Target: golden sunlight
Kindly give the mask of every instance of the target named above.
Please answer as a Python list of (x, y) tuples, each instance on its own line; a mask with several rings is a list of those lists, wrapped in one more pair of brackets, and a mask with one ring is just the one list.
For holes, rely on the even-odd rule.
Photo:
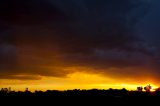
[[(10, 87), (14, 90), (20, 90), (24, 91), (26, 87), (27, 88), (30, 88), (28, 89), (32, 91), (37, 90), (49, 90), (47, 89), (54, 90), (59, 90), (76, 89), (107, 89), (111, 88), (116, 89), (120, 89), (125, 88), (129, 90), (136, 90), (137, 88), (137, 86), (145, 86), (148, 84), (141, 83), (137, 83), (137, 84), (129, 82), (128, 83), (125, 81), (127, 83), (123, 83), (123, 80), (112, 79), (112, 78), (104, 76), (100, 74), (87, 73), (81, 72), (74, 72), (76, 73), (69, 74), (65, 77), (61, 78), (53, 77), (42, 77), (42, 79), (40, 80), (1, 80), (0, 83), (0, 87)], [(157, 88), (157, 86), (151, 83), (150, 84), (152, 85), (153, 89)]]

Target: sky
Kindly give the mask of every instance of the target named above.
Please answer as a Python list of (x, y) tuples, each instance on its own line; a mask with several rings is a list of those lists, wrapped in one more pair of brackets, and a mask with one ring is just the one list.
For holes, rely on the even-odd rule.
[(22, 90), (29, 86), (32, 90), (39, 89), (43, 90), (46, 89), (56, 89), (61, 90), (78, 88), (82, 89), (99, 88), (121, 88), (136, 89), (137, 86), (149, 84), (156, 86), (160, 86), (159, 81), (160, 72), (159, 68), (160, 60), (160, 44), (159, 40), (160, 14), (160, 1), (158, 0), (89, 0), (29, 0), (25, 1), (21, 0), (1, 0), (0, 3), (0, 76), (0, 87), (11, 87), (16, 90)]

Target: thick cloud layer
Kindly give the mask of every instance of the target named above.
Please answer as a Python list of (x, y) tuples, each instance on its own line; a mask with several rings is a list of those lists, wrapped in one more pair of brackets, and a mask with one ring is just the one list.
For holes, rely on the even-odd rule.
[(142, 76), (145, 74), (156, 75), (160, 75), (158, 71), (159, 59), (159, 43), (151, 43), (148, 37), (141, 36), (139, 32), (137, 35), (136, 23), (140, 22), (148, 13), (151, 3), (138, 0), (98, 0), (58, 0), (29, 0), (25, 1), (19, 0), (2, 0), (0, 4), (0, 15), (1, 13), (0, 22), (0, 72), (0, 78), (34, 79), (39, 79), (39, 76), (47, 76), (62, 77), (70, 73), (77, 71), (84, 71), (96, 73), (101, 73), (115, 77), (129, 77)]

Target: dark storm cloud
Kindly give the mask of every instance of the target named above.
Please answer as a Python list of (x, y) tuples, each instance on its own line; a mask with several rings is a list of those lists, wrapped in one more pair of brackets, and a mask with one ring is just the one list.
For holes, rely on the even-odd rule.
[[(26, 1), (18, 0), (2, 0), (0, 4), (0, 11), (1, 13), (0, 22), (4, 23), (0, 27), (1, 28), (0, 45), (1, 72), (0, 76), (13, 76), (11, 78), (16, 78), (16, 74), (25, 75), (29, 74), (47, 76), (64, 76), (73, 71), (65, 70), (69, 67), (87, 67), (105, 70), (104, 73), (111, 73), (113, 74), (120, 73), (123, 68), (152, 67), (153, 62), (157, 63), (158, 53), (157, 45), (149, 44), (147, 40), (135, 33), (134, 25), (141, 19), (148, 10), (148, 6), (147, 2), (142, 2), (139, 0), (131, 1), (133, 0), (98, 0), (75, 0), (30, 0)], [(124, 71), (124, 76), (133, 74), (136, 71), (131, 69)], [(111, 68), (116, 68), (117, 71), (110, 72), (106, 71)], [(136, 74), (140, 73), (138, 70)]]

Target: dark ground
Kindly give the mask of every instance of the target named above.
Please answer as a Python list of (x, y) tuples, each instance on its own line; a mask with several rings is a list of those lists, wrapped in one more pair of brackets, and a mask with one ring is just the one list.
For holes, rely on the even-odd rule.
[(142, 104), (142, 106), (144, 106), (144, 104), (151, 105), (151, 106), (155, 104), (155, 105), (159, 106), (160, 102), (160, 91), (150, 92), (129, 91), (128, 91), (124, 89), (120, 90), (101, 90), (93, 89), (91, 90), (73, 90), (63, 91), (49, 90), (45, 92), (39, 91), (32, 93), (30, 91), (22, 92), (13, 92), (15, 91), (7, 92), (0, 92), (0, 100), (1, 104), (6, 104), (2, 106), (6, 106), (7, 104), (16, 105), (28, 105), (35, 104), (36, 106), (38, 105), (42, 105), (46, 106), (49, 105), (54, 106), (65, 105), (69, 106), (72, 105), (77, 106), (94, 105), (101, 106), (124, 105), (128, 105), (126, 106), (134, 105), (136, 106)]

